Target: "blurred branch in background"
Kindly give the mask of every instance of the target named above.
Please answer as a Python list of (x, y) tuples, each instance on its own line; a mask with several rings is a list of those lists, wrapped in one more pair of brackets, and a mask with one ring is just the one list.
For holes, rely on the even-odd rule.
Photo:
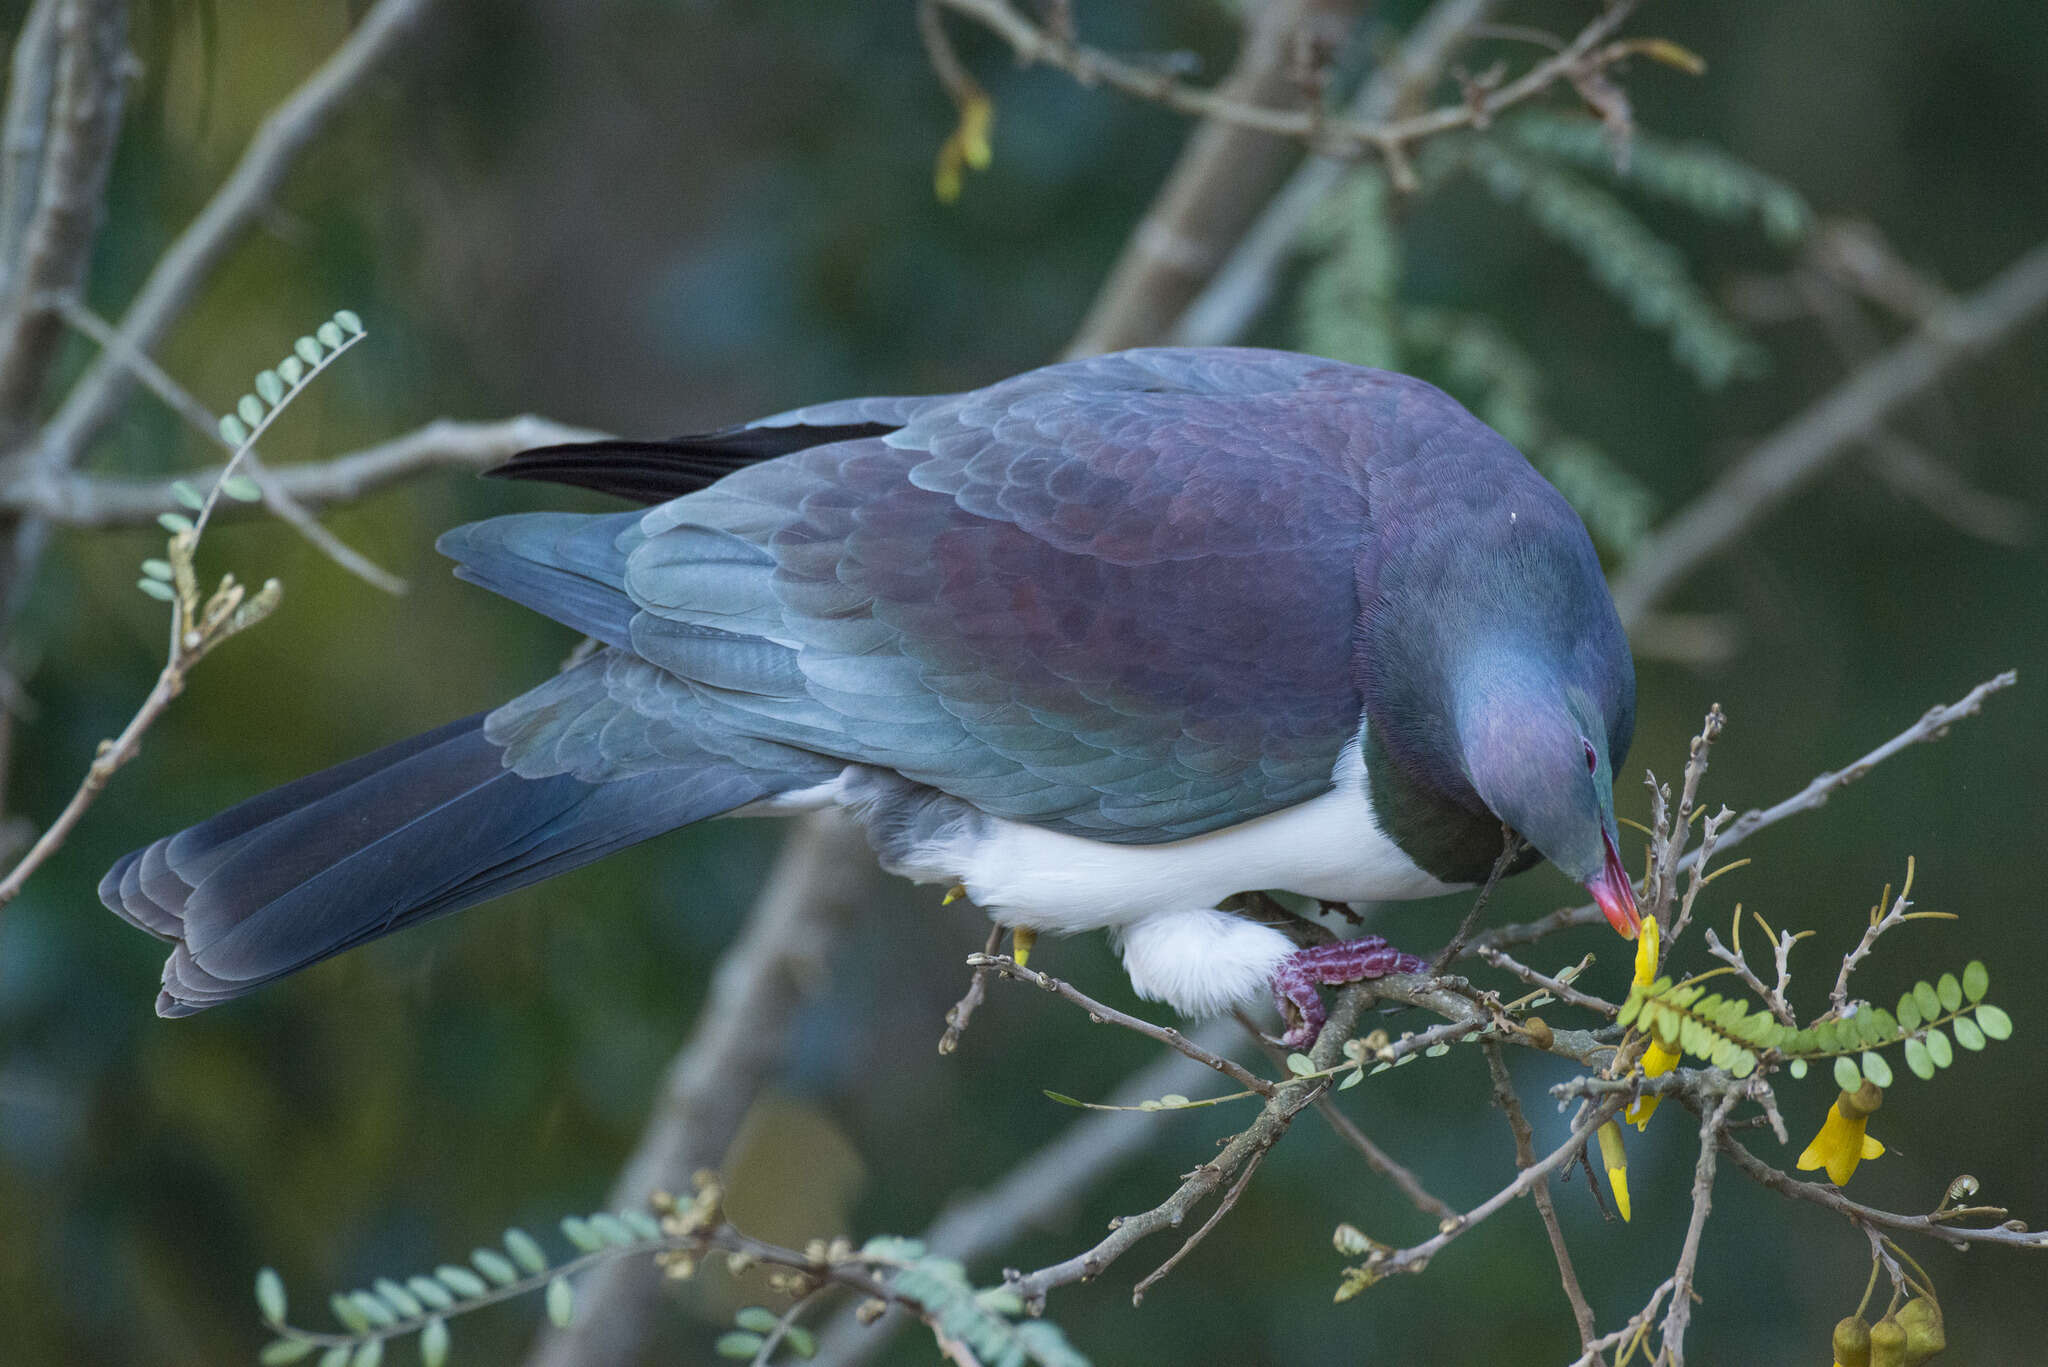
[(1640, 619), (1715, 555), (1726, 549), (1764, 517), (1874, 435), (1894, 412), (1941, 380), (1960, 363), (1995, 346), (2048, 310), (2048, 243), (2042, 243), (1956, 306), (1937, 312), (1907, 338), (1860, 369), (1765, 440), (1684, 509), (1664, 523), (1622, 566), (1612, 587), (1624, 624)]
[[(643, 1209), (654, 1191), (686, 1192), (696, 1171), (719, 1168), (749, 1109), (781, 1062), (797, 1009), (828, 979), (833, 944), (846, 923), (858, 914), (880, 876), (859, 828), (834, 811), (796, 819), (739, 937), (723, 955), (691, 1037), (670, 1065), (645, 1130), (608, 1198), (612, 1209)], [(648, 1259), (625, 1259), (593, 1269), (578, 1290), (583, 1309), (571, 1327), (544, 1329), (527, 1360), (531, 1367), (586, 1367), (637, 1362), (653, 1315), (662, 1308), (663, 1272)]]

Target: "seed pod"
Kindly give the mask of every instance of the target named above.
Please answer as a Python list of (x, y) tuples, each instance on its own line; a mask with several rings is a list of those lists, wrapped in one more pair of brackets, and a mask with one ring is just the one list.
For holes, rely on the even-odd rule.
[(1927, 1297), (1917, 1297), (1908, 1301), (1896, 1314), (1897, 1321), (1906, 1330), (1907, 1342), (1905, 1361), (1908, 1367), (1919, 1367), (1947, 1347), (1942, 1315), (1938, 1305)]
[(1907, 1360), (1907, 1331), (1896, 1319), (1888, 1315), (1870, 1328), (1870, 1367), (1905, 1367)]
[(1859, 1314), (1840, 1320), (1835, 1327), (1832, 1339), (1834, 1360), (1838, 1367), (1870, 1367), (1871, 1327)]

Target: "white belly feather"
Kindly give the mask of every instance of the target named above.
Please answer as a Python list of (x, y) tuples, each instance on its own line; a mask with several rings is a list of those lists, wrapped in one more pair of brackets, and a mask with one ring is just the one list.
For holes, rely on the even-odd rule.
[[(1470, 884), (1445, 884), (1422, 870), (1384, 834), (1372, 813), (1359, 746), (1347, 745), (1333, 771), (1333, 789), (1317, 798), (1228, 828), (1173, 842), (1150, 845), (1116, 845), (993, 817), (962, 825), (884, 859), (890, 870), (919, 882), (962, 883), (973, 901), (1001, 923), (1058, 934), (1105, 928), (1116, 931), (1138, 992), (1191, 1015), (1213, 1014), (1261, 995), (1273, 969), (1294, 947), (1282, 932), (1213, 910), (1219, 901), (1237, 892), (1274, 889), (1334, 902), (1397, 900), (1440, 895)], [(762, 814), (837, 805), (872, 823), (880, 806), (860, 767), (852, 767), (832, 782), (753, 806)]]

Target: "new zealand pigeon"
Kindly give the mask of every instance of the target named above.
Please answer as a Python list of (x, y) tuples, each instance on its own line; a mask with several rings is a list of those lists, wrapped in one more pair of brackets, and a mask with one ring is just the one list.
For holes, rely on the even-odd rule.
[(705, 436), (547, 448), (520, 455), (493, 473), (600, 489), (654, 506), (612, 514), (528, 513), (474, 522), (440, 538), (460, 575), (592, 637), (602, 648), (511, 702), (274, 790), (122, 858), (100, 884), (109, 908), (172, 943), (157, 1011), (181, 1017), (392, 931), (471, 905), (693, 821), (840, 806), (861, 820), (884, 867), (913, 879), (959, 885), (1000, 923), (1036, 931), (1111, 930), (1138, 993), (1198, 1016), (1276, 991), (1298, 1044), (1323, 1015), (1314, 985), (1423, 966), (1372, 938), (1301, 950), (1281, 929), (1217, 908), (1236, 892), (1275, 888), (1335, 903), (1430, 897), (1481, 882), (1502, 851), (1505, 825), (1590, 893), (1624, 936), (1638, 919), (1618, 850), (1610, 784), (1633, 732), (1633, 663), (1581, 520), (1511, 445), (1439, 390), (1414, 378), (1280, 351), (1143, 349), (1053, 365), (964, 394), (824, 403)]

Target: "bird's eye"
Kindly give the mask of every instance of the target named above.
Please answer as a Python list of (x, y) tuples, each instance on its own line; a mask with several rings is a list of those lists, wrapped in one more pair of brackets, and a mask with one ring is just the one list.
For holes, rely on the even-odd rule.
[(1589, 775), (1597, 774), (1597, 754), (1592, 744), (1581, 739)]

